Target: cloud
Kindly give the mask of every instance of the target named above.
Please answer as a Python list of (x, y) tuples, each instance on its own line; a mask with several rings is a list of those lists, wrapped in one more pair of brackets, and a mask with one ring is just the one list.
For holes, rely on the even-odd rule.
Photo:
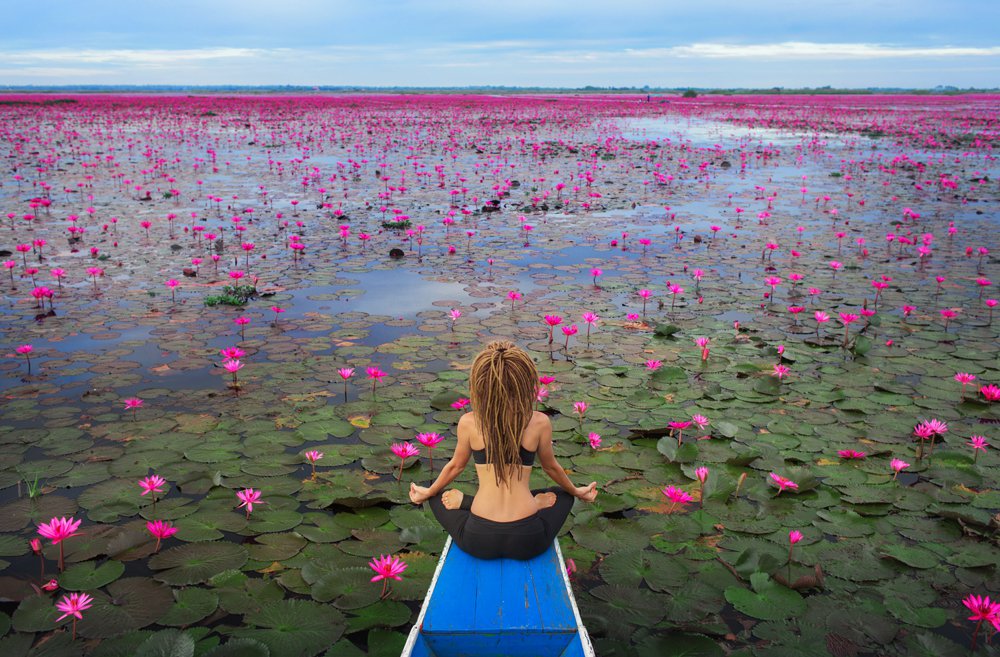
[(672, 57), (714, 59), (748, 58), (757, 59), (863, 59), (985, 57), (1000, 55), (1000, 46), (978, 47), (963, 47), (945, 46), (921, 47), (860, 43), (781, 42), (768, 44), (697, 43), (666, 48), (630, 49), (626, 50), (631, 56), (647, 58)]
[(159, 67), (194, 63), (209, 62), (215, 60), (235, 60), (264, 57), (278, 53), (286, 49), (262, 49), (219, 47), (217, 48), (185, 49), (136, 49), (30, 50), (0, 53), (0, 62), (18, 64), (52, 63), (71, 64), (118, 64), (128, 66), (155, 66)]

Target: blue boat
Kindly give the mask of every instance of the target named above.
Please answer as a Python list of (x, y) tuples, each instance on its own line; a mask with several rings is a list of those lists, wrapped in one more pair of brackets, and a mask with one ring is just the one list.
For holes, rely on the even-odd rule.
[(526, 561), (510, 559), (482, 560), (471, 556), (452, 543), (450, 536), (446, 543), (418, 618), (408, 637), (401, 657), (593, 657), (594, 653), (589, 637), (581, 621), (557, 539), (545, 553)]

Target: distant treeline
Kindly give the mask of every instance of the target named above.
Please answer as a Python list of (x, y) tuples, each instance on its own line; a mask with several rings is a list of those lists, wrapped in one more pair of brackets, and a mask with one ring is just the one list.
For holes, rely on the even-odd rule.
[(939, 86), (932, 88), (899, 88), (893, 87), (837, 88), (829, 86), (793, 88), (778, 87), (764, 88), (660, 87), (618, 87), (590, 85), (578, 88), (497, 86), (429, 87), (387, 86), (225, 85), (60, 85), (56, 86), (14, 85), (0, 86), (0, 92), (43, 93), (240, 93), (249, 94), (290, 93), (298, 94), (321, 93), (430, 93), (438, 94), (469, 93), (512, 94), (536, 93), (557, 94), (586, 93), (651, 95), (656, 94), (680, 95), (692, 91), (700, 95), (780, 95), (858, 95), (881, 94), (947, 95), (985, 93), (997, 93), (1000, 88), (960, 88), (949, 86)]

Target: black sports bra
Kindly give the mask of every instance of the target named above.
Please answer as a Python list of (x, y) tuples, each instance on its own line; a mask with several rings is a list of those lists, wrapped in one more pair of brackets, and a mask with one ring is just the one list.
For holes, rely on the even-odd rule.
[[(519, 449), (521, 461), (523, 466), (531, 467), (533, 465), (535, 457), (535, 452), (529, 451), (522, 446)], [(474, 462), (478, 465), (486, 465), (486, 450), (485, 449), (473, 449), (471, 450)]]

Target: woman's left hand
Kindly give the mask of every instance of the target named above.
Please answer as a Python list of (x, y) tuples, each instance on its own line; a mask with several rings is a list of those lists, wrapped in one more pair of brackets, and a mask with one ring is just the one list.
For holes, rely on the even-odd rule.
[(409, 492), (409, 497), (414, 504), (420, 504), (424, 502), (432, 496), (429, 491), (429, 488), (417, 485), (411, 481)]

